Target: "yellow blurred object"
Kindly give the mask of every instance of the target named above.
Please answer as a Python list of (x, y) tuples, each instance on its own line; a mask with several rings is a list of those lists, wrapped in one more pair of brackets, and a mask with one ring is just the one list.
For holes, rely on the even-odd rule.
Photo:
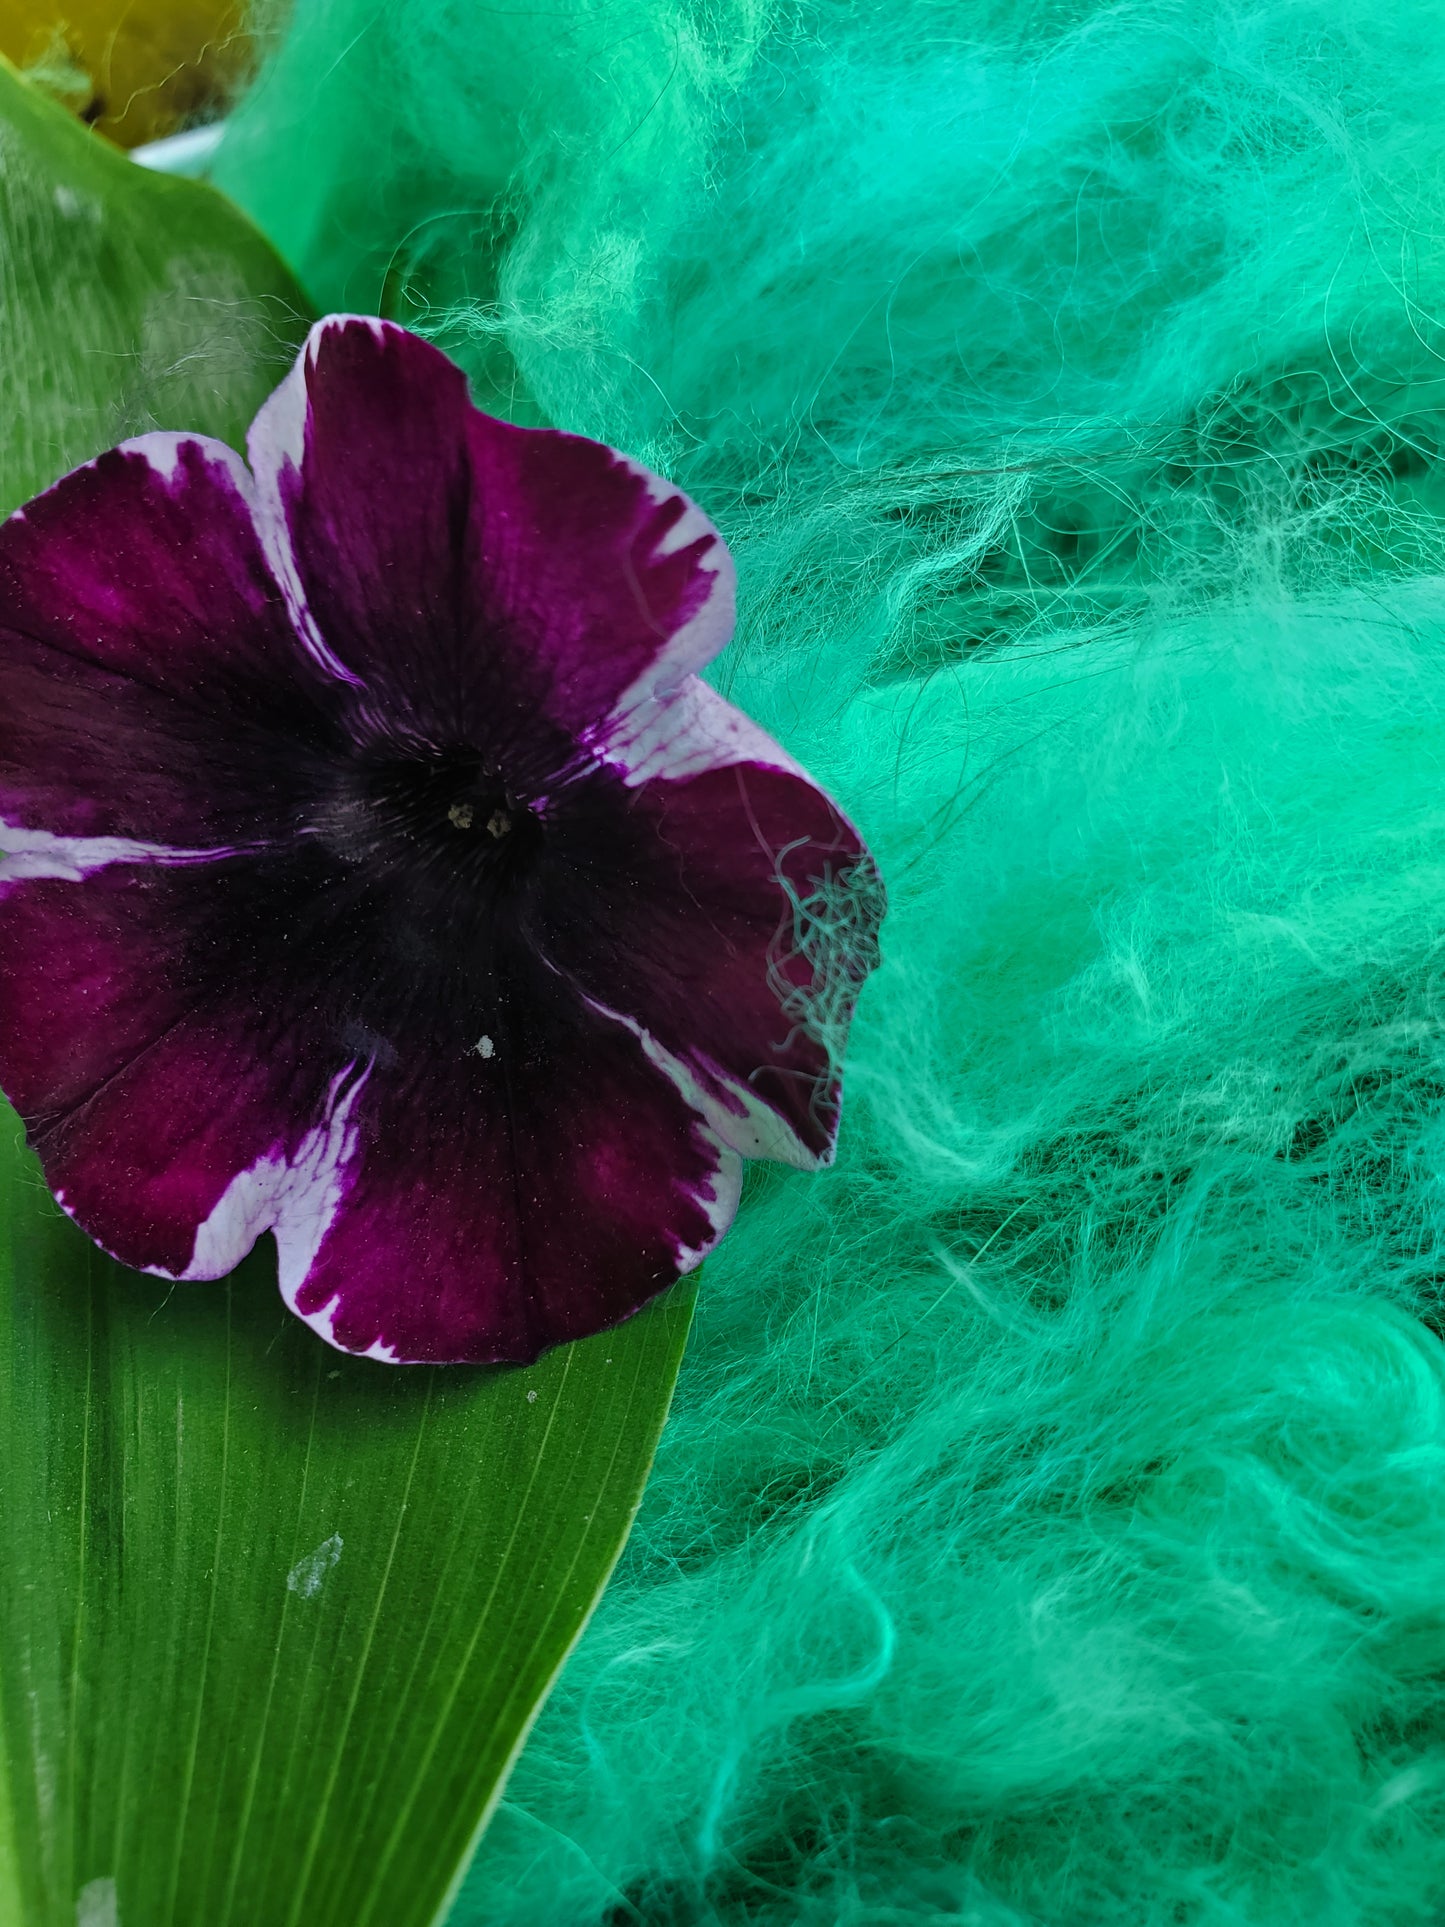
[(30, 79), (122, 147), (133, 147), (223, 114), (231, 96), (250, 71), (254, 46), (244, 30), (245, 0), (0, 0), (0, 50)]

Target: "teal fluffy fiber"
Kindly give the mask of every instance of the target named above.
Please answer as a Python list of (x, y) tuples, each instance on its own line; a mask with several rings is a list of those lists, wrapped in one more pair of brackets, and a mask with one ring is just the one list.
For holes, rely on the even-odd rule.
[(1445, 46), (1437, 0), (1137, 0), (703, 0), (492, 11), (458, 0), (303, 0), (223, 150), (221, 179), (269, 228), (326, 306), (386, 307), (466, 360), (485, 405), (601, 435), (675, 474), (723, 524), (741, 565), (742, 626), (718, 678), (837, 793), (871, 837), (891, 890), (884, 963), (858, 1013), (839, 1164), (822, 1178), (755, 1168), (737, 1227), (707, 1267), (696, 1330), (639, 1525), (611, 1587), (532, 1737), (453, 1917), (489, 1927), (893, 1927), (1405, 1927), (1445, 1911), (1445, 531), (1438, 441), (1445, 386)]

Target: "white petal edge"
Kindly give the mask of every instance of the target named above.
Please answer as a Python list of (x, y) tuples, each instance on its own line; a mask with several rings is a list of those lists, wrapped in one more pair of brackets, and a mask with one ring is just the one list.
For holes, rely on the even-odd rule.
[(657, 508), (675, 501), (682, 503), (683, 513), (654, 546), (653, 555), (665, 557), (701, 539), (711, 539), (713, 548), (700, 570), (711, 577), (711, 589), (701, 608), (668, 639), (652, 662), (616, 701), (612, 714), (617, 718), (657, 697), (665, 697), (712, 660), (730, 640), (736, 623), (737, 578), (735, 564), (726, 543), (713, 522), (680, 488), (614, 448), (611, 455), (620, 467), (643, 483), (649, 502)]
[(812, 779), (776, 740), (710, 686), (692, 675), (668, 693), (650, 696), (629, 711), (618, 706), (601, 725), (585, 734), (584, 745), (596, 758), (614, 768), (628, 788), (659, 780), (676, 781), (742, 763), (754, 763), (799, 777), (815, 789)]
[[(334, 1320), (342, 1302), (342, 1294), (339, 1290), (318, 1312), (309, 1314), (297, 1313), (329, 1346), (350, 1356), (361, 1357), (388, 1364), (404, 1364), (430, 1362), (419, 1360), (407, 1360), (383, 1341), (378, 1339), (363, 1352), (356, 1352), (342, 1344), (335, 1335)], [(292, 1312), (297, 1311), (293, 1301), (289, 1296), (286, 1301)]]
[[(242, 458), (228, 445), (210, 437), (196, 433), (175, 431), (152, 431), (119, 443), (113, 453), (141, 456), (167, 487), (175, 480), (182, 448), (189, 445), (200, 449), (209, 464), (225, 470), (249, 508), (253, 497), (252, 478)], [(94, 467), (102, 457), (96, 457), (70, 474)], [(58, 478), (57, 487), (69, 479), (69, 475)]]
[(117, 455), (134, 456), (143, 459), (162, 484), (169, 488), (176, 478), (182, 449), (188, 446), (198, 449), (209, 466), (222, 470), (235, 489), (255, 526), (256, 522), (257, 494), (253, 477), (241, 455), (227, 444), (200, 433), (156, 430), (126, 440), (70, 470), (6, 519), (24, 524), (32, 508), (80, 475)]
[[(265, 1230), (274, 1232), (278, 1254), (278, 1283), (289, 1309), (296, 1311), (295, 1300), (344, 1198), (346, 1171), (355, 1150), (356, 1132), (350, 1114), (370, 1074), (370, 1064), (359, 1072), (354, 1061), (332, 1079), (321, 1121), (307, 1133), (289, 1156), (279, 1145), (233, 1178), (204, 1222), (198, 1227), (191, 1261), (179, 1277), (186, 1280), (217, 1278), (232, 1270)], [(319, 1330), (316, 1318), (297, 1313)]]
[[(370, 1074), (370, 1063), (359, 1075), (354, 1061), (331, 1081), (322, 1122), (306, 1134), (290, 1156), (279, 1146), (233, 1177), (207, 1217), (197, 1228), (191, 1260), (183, 1271), (173, 1272), (161, 1266), (140, 1266), (146, 1273), (176, 1282), (208, 1281), (227, 1275), (247, 1255), (264, 1231), (274, 1232), (278, 1254), (278, 1282), (287, 1307), (340, 1351), (332, 1329), (335, 1300), (318, 1314), (299, 1314), (294, 1301), (344, 1200), (347, 1169), (355, 1150), (356, 1134), (349, 1115)], [(74, 1212), (63, 1189), (54, 1191), (56, 1202), (73, 1218)], [(364, 1355), (397, 1362), (385, 1347), (374, 1346)], [(127, 1262), (87, 1231), (100, 1248), (123, 1264)]]
[(113, 863), (181, 865), (215, 862), (244, 852), (243, 846), (214, 846), (203, 848), (179, 848), (118, 837), (69, 837), (0, 822), (0, 893), (8, 886), (37, 879), (52, 879), (76, 882)]
[(695, 1248), (677, 1245), (674, 1254), (680, 1276), (685, 1276), (700, 1265), (731, 1225), (735, 1217), (740, 1199), (744, 1163), (740, 1156), (711, 1130), (703, 1126), (703, 1135), (717, 1152), (711, 1197), (699, 1192), (694, 1194), (694, 1201), (701, 1206), (708, 1218), (712, 1234), (705, 1243)]
[(339, 332), (350, 326), (365, 325), (382, 342), (392, 330), (380, 318), (345, 314), (330, 315), (312, 326), (290, 371), (261, 407), (248, 429), (247, 448), (255, 489), (255, 522), (265, 556), (282, 592), (291, 621), (306, 648), (320, 666), (341, 681), (360, 687), (362, 680), (331, 651), (311, 614), (294, 556), (281, 490), (283, 475), (303, 473), (308, 406), (307, 378), (328, 332)]
[(669, 1079), (691, 1109), (704, 1121), (710, 1135), (741, 1158), (772, 1160), (811, 1172), (831, 1163), (832, 1150), (817, 1154), (801, 1141), (786, 1120), (752, 1090), (710, 1060), (700, 1057), (692, 1064), (668, 1051), (643, 1025), (587, 995), (573, 983), (574, 991), (593, 1012), (621, 1026), (637, 1040), (646, 1058)]
[[(0, 890), (11, 884), (38, 879), (77, 881), (103, 867), (117, 862), (183, 864), (213, 861), (240, 853), (238, 846), (191, 848), (160, 845), (122, 837), (76, 837), (0, 822)], [(140, 457), (168, 489), (177, 475), (182, 448), (192, 446), (199, 450), (210, 467), (223, 470), (255, 527), (256, 501), (252, 476), (241, 457), (227, 445), (204, 435), (157, 431), (122, 442), (112, 453)], [(99, 457), (60, 478), (51, 488), (61, 487), (73, 474), (98, 465)], [(14, 519), (24, 521), (27, 509), (20, 509)]]

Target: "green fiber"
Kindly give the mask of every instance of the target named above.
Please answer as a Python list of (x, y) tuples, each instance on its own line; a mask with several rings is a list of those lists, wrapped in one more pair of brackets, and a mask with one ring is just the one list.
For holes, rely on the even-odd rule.
[(724, 526), (741, 566), (741, 631), (717, 678), (839, 795), (875, 844), (893, 906), (850, 1049), (843, 1148), (825, 1177), (755, 1168), (737, 1227), (708, 1266), (671, 1420), (628, 1553), (531, 1739), (453, 1915), (453, 1927), (1425, 1927), (1445, 1909), (1445, 505), (1445, 43), (1438, 0), (797, 0), (480, 7), (467, 0), (303, 0), (231, 130), (216, 176), (263, 224), (321, 305), (386, 309), (462, 358), (484, 405), (603, 436), (677, 476)]

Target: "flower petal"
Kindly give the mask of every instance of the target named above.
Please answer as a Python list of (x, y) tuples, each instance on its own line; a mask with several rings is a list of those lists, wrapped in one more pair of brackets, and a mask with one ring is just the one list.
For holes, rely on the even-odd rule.
[[(651, 1056), (688, 1092), (715, 1132), (740, 1152), (810, 1167), (830, 1157), (838, 1122), (838, 1057), (859, 987), (875, 960), (882, 891), (858, 834), (827, 797), (776, 752), (781, 766), (742, 760), (628, 788), (626, 772), (602, 769), (560, 795), (548, 821), (548, 862), (528, 923), (540, 952), (597, 1007), (630, 1024)], [(742, 740), (768, 742), (745, 718), (737, 717)], [(729, 709), (708, 691), (710, 712)]]
[[(332, 732), (322, 679), (301, 650), (252, 524), (250, 478), (237, 455), (220, 443), (194, 436), (154, 434), (121, 446), (67, 476), (0, 526), (0, 824), (32, 835), (0, 839), (11, 854), (51, 855), (72, 875), (127, 855), (224, 852), (285, 833), (312, 750)], [(67, 850), (55, 837), (91, 846)]]
[(506, 998), (508, 1025), (450, 1057), (376, 1066), (356, 1105), (357, 1154), (338, 1209), (315, 1258), (306, 1242), (278, 1235), (281, 1285), (289, 1304), (339, 1348), (399, 1362), (479, 1362), (531, 1360), (545, 1347), (619, 1323), (699, 1261), (732, 1220), (740, 1187), (741, 1161), (706, 1128), (669, 1079), (648, 1063), (624, 1029), (535, 984)]
[(270, 1228), (286, 1301), (337, 1346), (388, 1360), (516, 1360), (623, 1319), (700, 1258), (732, 1219), (744, 1155), (825, 1160), (836, 1136), (838, 1052), (861, 978), (873, 964), (881, 892), (858, 835), (777, 744), (694, 676), (731, 629), (733, 572), (719, 536), (685, 497), (622, 456), (576, 437), (513, 428), (472, 410), (459, 370), (388, 323), (339, 319), (323, 324), (252, 430), (256, 483), (230, 451), (194, 437), (148, 436), (75, 473), (0, 530), (0, 811), (0, 1081), (20, 1110), (58, 1198), (99, 1242), (126, 1262), (176, 1277), (219, 1276)]
[[(388, 968), (370, 909), (328, 885), (310, 849), (285, 861), (239, 859), (201, 871), (115, 864), (76, 886), (50, 879), (12, 885), (0, 919), (0, 1082), (17, 1104), (55, 1195), (97, 1242), (127, 1264), (183, 1278), (215, 1277), (230, 1269), (264, 1230), (275, 1230), (285, 1298), (335, 1345), (389, 1360), (475, 1361), (532, 1358), (544, 1346), (616, 1323), (698, 1261), (732, 1219), (741, 1167), (623, 1028), (580, 1006), (558, 979), (520, 954), (476, 1006), (494, 1034), (437, 1030), (438, 995), (382, 999), (395, 1021), (386, 1036), (366, 1025), (368, 984), (343, 965), (352, 943)], [(327, 909), (302, 941), (294, 906), (319, 900)], [(391, 966), (405, 961), (403, 931)]]
[(258, 416), (249, 443), (273, 565), (318, 658), (342, 665), (359, 684), (357, 707), (429, 738), (504, 751), (545, 722), (568, 737), (682, 678), (711, 658), (732, 633), (735, 576), (725, 546), (707, 518), (672, 485), (603, 445), (556, 431), (517, 428), (473, 409), (462, 373), (439, 350), (387, 322), (334, 316), (314, 327), (296, 367)]
[[(215, 1276), (232, 1267), (282, 1208), (315, 1212), (305, 1193), (318, 1164), (317, 1129), (325, 1133), (341, 1092), (332, 1086), (349, 1061), (343, 1050), (303, 1045), (294, 1004), (267, 993), (263, 959), (243, 941), (249, 902), (226, 890), (254, 867), (244, 859), (196, 870), (117, 863), (76, 885), (49, 879), (10, 886), (0, 918), (0, 1083), (23, 1118), (55, 1195), (97, 1241), (127, 1264), (176, 1276)], [(239, 1174), (268, 1157), (275, 1163), (268, 1199), (252, 1194), (247, 1222), (230, 1206), (215, 1215)]]

